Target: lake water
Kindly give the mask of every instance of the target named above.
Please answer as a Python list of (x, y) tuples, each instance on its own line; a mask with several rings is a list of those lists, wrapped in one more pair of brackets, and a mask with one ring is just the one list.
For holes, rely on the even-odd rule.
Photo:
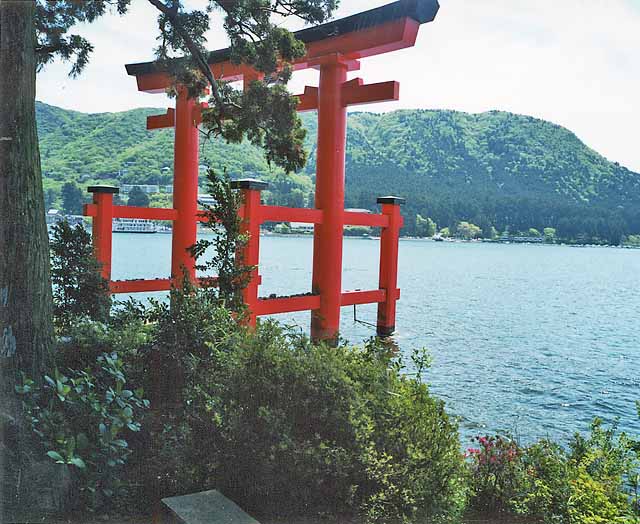
[[(582, 248), (561, 246), (470, 243), (440, 243), (416, 240), (400, 241), (399, 284), (402, 298), (398, 303), (396, 340), (403, 354), (409, 355), (414, 347), (428, 347), (434, 361), (427, 378), (433, 392), (446, 401), (449, 412), (459, 416), (463, 440), (484, 432), (507, 431), (526, 441), (546, 436), (565, 441), (576, 431), (586, 431), (593, 416), (597, 415), (610, 422), (619, 416), (620, 428), (640, 435), (635, 403), (640, 397), (640, 251), (611, 248)], [(263, 277), (260, 295), (310, 292), (312, 249), (312, 237), (288, 237), (266, 236), (261, 239), (260, 271)], [(114, 235), (113, 278), (163, 277), (169, 274), (171, 235), (118, 234)], [(343, 289), (377, 289), (379, 241), (346, 237), (344, 242)], [(342, 336), (357, 343), (375, 334), (374, 328), (353, 321), (353, 308), (345, 307), (342, 312)], [(279, 315), (282, 320), (308, 330), (309, 312)], [(376, 305), (358, 306), (357, 319), (375, 323)]]

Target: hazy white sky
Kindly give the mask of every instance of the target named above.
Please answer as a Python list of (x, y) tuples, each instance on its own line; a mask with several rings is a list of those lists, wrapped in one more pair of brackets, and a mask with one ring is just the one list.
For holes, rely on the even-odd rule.
[[(399, 80), (401, 85), (399, 102), (362, 106), (362, 110), (387, 111), (399, 108), (437, 108), (479, 112), (495, 109), (530, 115), (552, 121), (571, 129), (588, 145), (608, 158), (640, 172), (640, 0), (440, 0), (441, 8), (435, 22), (422, 26), (415, 48), (363, 60), (361, 70), (353, 73), (368, 82)], [(38, 76), (38, 99), (49, 104), (85, 112), (109, 112), (141, 107), (164, 107), (172, 104), (162, 95), (137, 93), (135, 79), (126, 75), (124, 63), (152, 60), (156, 34), (156, 12), (146, 0), (133, 0), (132, 10), (124, 17), (109, 15), (90, 26), (77, 29), (91, 40), (95, 47), (90, 64), (79, 79), (68, 79), (68, 64), (54, 63)], [(384, 4), (391, 0), (342, 0), (337, 18)], [(297, 72), (291, 83), (292, 91), (301, 92), (304, 85), (317, 85), (317, 71)], [(227, 46), (220, 24), (213, 22), (208, 47), (214, 49)], [(202, 5), (203, 0), (189, 0), (192, 5)]]

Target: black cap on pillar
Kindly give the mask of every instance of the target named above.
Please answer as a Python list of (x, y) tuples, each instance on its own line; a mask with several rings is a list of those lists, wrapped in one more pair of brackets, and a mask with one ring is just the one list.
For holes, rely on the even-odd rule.
[(384, 196), (382, 197), (378, 197), (377, 199), (377, 203), (380, 204), (388, 204), (401, 205), (405, 203), (406, 199), (401, 197), (393, 196)]
[(119, 192), (119, 188), (114, 186), (102, 185), (98, 185), (94, 186), (89, 186), (86, 190), (90, 193), (105, 193), (118, 194)]
[(240, 189), (263, 190), (268, 187), (268, 183), (260, 180), (247, 178), (245, 179), (239, 179), (231, 181), (231, 189)]

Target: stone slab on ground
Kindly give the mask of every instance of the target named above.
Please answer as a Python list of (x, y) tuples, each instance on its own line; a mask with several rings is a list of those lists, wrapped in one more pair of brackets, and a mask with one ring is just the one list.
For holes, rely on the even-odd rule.
[(169, 518), (164, 520), (169, 523), (174, 524), (261, 524), (233, 502), (216, 490), (202, 492), (162, 499), (162, 503), (168, 508)]

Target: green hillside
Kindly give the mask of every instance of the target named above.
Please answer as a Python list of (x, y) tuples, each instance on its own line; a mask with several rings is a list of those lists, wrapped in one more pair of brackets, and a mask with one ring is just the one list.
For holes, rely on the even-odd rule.
[[(405, 234), (415, 234), (417, 214), (432, 218), (439, 226), (453, 230), (460, 221), (474, 222), (489, 236), (492, 227), (498, 230), (524, 231), (554, 227), (561, 238), (619, 243), (623, 235), (640, 234), (640, 175), (607, 160), (586, 146), (567, 129), (539, 119), (497, 111), (479, 114), (434, 110), (404, 110), (383, 114), (351, 113), (348, 120), (347, 169), (347, 207), (375, 208), (375, 196), (391, 193), (407, 197)], [(162, 112), (158, 109), (139, 109), (120, 113), (84, 114), (37, 103), (37, 116), (46, 193), (49, 204), (59, 203), (60, 188), (64, 182), (75, 181), (82, 187), (98, 181), (119, 184), (170, 184), (172, 180), (172, 130), (145, 131), (145, 116)], [(270, 191), (265, 196), (270, 203), (286, 205), (308, 205), (313, 202), (316, 121), (314, 114), (302, 115), (309, 133), (310, 162), (301, 173), (290, 176), (268, 166), (261, 151), (253, 147), (213, 141), (202, 146), (201, 162), (236, 175), (259, 177), (271, 182)]]

